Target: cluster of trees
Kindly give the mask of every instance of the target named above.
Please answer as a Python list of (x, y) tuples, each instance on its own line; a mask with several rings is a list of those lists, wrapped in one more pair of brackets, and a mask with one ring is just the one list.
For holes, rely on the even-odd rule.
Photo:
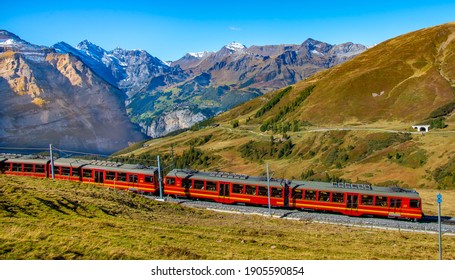
[(279, 121), (283, 119), (286, 115), (295, 110), (308, 98), (313, 91), (315, 86), (311, 85), (306, 88), (299, 93), (297, 98), (292, 102), (288, 104), (281, 108), (278, 114), (264, 122), (259, 129), (263, 132), (270, 130), (277, 132), (284, 132), (291, 131), (291, 125), (292, 127), (292, 131), (299, 131), (299, 122), (295, 120), (292, 124), (289, 122), (283, 122), (283, 124), (279, 124)]
[[(182, 155), (174, 155), (173, 152), (164, 154), (160, 156), (160, 160), (161, 168), (164, 174), (171, 170), (175, 168), (185, 169), (198, 168), (206, 168), (210, 166), (214, 163), (219, 160), (218, 156), (211, 155), (191, 145), (188, 150), (183, 151)], [(127, 164), (141, 164), (147, 166), (157, 166), (157, 154), (145, 153), (140, 155), (130, 154), (129, 156), (117, 157), (110, 159), (113, 161), (119, 162)]]
[(197, 137), (192, 139), (187, 143), (191, 146), (199, 146), (205, 144), (211, 140), (213, 136), (212, 134), (208, 134), (208, 135)]
[(300, 178), (302, 180), (309, 181), (313, 181), (332, 182), (341, 182), (345, 183), (348, 181), (336, 175), (329, 174), (328, 172), (324, 172), (324, 174), (318, 173), (316, 173), (313, 169), (309, 169), (302, 172)]
[(436, 129), (434, 128), (440, 129), (444, 128), (448, 125), (445, 124), (445, 117), (452, 113), (455, 109), (455, 101), (446, 104), (438, 108), (432, 112), (430, 114), (428, 123), (432, 129)]
[(453, 189), (455, 185), (455, 160), (453, 157), (448, 163), (435, 169), (432, 174), (434, 179), (438, 182), (438, 188), (443, 189)]
[(430, 120), (429, 125), (430, 123), (430, 128), (434, 129), (436, 128), (441, 129), (446, 127), (446, 125), (443, 117), (438, 117), (438, 118)]
[(201, 150), (191, 146), (190, 149), (183, 152), (182, 155), (177, 156), (176, 155), (174, 159), (175, 163), (174, 167), (182, 169), (187, 168), (206, 168), (210, 166), (218, 160), (218, 157), (208, 154)]
[(306, 126), (310, 126), (311, 124), (310, 122), (306, 121), (293, 120), (292, 122), (286, 121), (282, 122), (278, 122), (278, 120), (274, 118), (268, 120), (261, 125), (260, 130), (263, 132), (267, 131), (271, 131), (274, 133), (286, 133), (291, 131), (295, 132), (300, 131), (301, 127)]
[(271, 99), (261, 108), (256, 112), (255, 117), (255, 118), (259, 118), (260, 117), (272, 109), (275, 105), (279, 103), (282, 98), (288, 93), (291, 91), (292, 87), (293, 86), (288, 86), (277, 94)]
[(262, 141), (260, 142), (250, 141), (239, 148), (242, 157), (249, 160), (262, 162), (262, 160), (267, 159), (279, 159), (284, 158), (288, 156), (292, 153), (294, 146), (290, 138), (285, 135), (282, 139), (276, 139), (272, 136), (270, 142)]
[(197, 131), (208, 126), (213, 125), (214, 125), (215, 122), (213, 117), (211, 118), (209, 118), (201, 122), (195, 124), (189, 129), (192, 131)]

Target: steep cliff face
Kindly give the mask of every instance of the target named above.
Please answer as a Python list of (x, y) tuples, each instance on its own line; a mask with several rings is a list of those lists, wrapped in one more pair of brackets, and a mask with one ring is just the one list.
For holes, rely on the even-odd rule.
[(208, 117), (201, 113), (196, 113), (187, 108), (185, 109), (180, 109), (163, 115), (155, 119), (148, 125), (141, 123), (142, 130), (149, 136), (153, 138), (159, 137), (161, 136), (177, 130), (189, 128), (193, 125), (197, 123), (202, 121)]
[(58, 54), (54, 52), (47, 52), (36, 51), (32, 55), (17, 48), (10, 51), (0, 53), (0, 121), (0, 146), (17, 147), (45, 147), (51, 143), (60, 148), (89, 152), (110, 153), (128, 146), (128, 142), (141, 141), (144, 137), (130, 121), (126, 113), (124, 102), (125, 98), (124, 93), (112, 86), (98, 76), (78, 58), (68, 54)]

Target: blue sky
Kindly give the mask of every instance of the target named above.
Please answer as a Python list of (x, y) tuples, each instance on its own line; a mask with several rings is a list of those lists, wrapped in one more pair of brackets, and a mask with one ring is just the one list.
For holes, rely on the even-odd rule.
[(118, 47), (129, 49), (143, 49), (163, 60), (176, 60), (186, 53), (206, 50), (214, 51), (233, 41), (238, 41), (248, 46), (272, 44), (299, 44), (308, 38), (319, 40), (332, 44), (344, 43), (349, 41), (368, 45), (373, 45), (396, 36), (419, 29), (449, 22), (455, 21), (455, 1), (386, 0), (374, 2), (370, 1), (321, 1), (265, 0), (183, 1), (161, 0), (140, 1), (136, 0), (86, 1), (25, 1), (9, 1), (3, 4), (0, 10), (0, 29), (5, 29), (32, 43), (49, 46), (60, 41), (64, 41), (74, 46), (86, 39), (108, 50)]

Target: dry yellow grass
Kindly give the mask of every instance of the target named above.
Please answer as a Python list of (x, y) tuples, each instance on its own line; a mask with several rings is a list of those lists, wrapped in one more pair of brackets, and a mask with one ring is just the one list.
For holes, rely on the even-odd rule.
[[(437, 235), (430, 234), (358, 228), (279, 219), (248, 215), (226, 214), (183, 207), (172, 203), (158, 203), (130, 193), (66, 182), (16, 177), (0, 176), (0, 259), (216, 259), (305, 259), (329, 260), (344, 259), (370, 260), (379, 259), (428, 259), (433, 260), (438, 258)], [(444, 236), (444, 259), (455, 259), (455, 251), (451, 250), (455, 244), (455, 236)]]

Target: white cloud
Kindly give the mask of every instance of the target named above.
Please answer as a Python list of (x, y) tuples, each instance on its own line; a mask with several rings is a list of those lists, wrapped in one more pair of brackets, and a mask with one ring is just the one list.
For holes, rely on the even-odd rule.
[(234, 31), (241, 31), (242, 29), (238, 27), (232, 26), (231, 27), (230, 25), (229, 30)]

